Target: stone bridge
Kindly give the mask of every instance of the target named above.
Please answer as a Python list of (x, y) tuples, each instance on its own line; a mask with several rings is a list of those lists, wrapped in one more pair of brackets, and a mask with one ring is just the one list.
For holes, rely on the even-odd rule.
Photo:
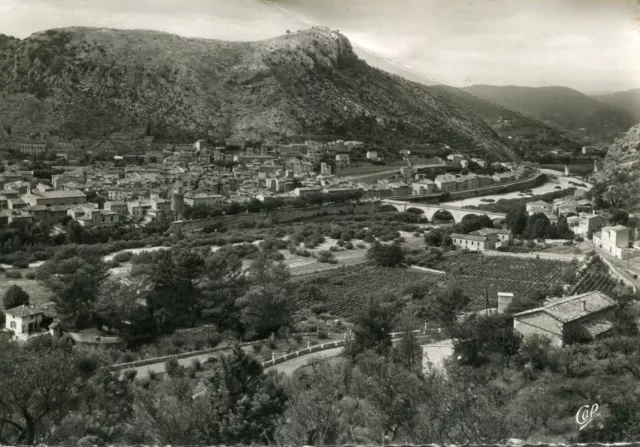
[(506, 214), (475, 209), (470, 209), (441, 204), (421, 204), (397, 200), (381, 200), (379, 211), (389, 211), (393, 210), (401, 212), (419, 210), (429, 221), (433, 221), (433, 216), (439, 211), (446, 211), (451, 214), (455, 222), (460, 222), (465, 215), (486, 215), (493, 220), (505, 218)]

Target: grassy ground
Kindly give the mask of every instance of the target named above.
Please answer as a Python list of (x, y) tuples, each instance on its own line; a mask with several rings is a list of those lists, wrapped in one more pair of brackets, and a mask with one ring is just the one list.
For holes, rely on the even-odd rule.
[[(0, 273), (0, 297), (4, 296), (5, 291), (12, 285), (17, 285), (21, 287), (29, 294), (31, 306), (32, 305), (43, 308), (51, 304), (52, 296), (53, 296), (52, 292), (38, 281), (34, 279), (28, 279), (23, 276), (29, 272), (34, 272), (34, 269), (24, 269), (20, 271), (23, 277), (20, 279), (15, 279), (7, 278), (4, 273)], [(0, 298), (0, 309), (4, 308), (2, 301)]]

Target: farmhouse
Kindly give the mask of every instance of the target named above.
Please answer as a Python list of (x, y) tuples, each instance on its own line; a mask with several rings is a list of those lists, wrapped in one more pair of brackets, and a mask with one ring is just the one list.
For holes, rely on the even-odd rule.
[(495, 233), (491, 233), (486, 235), (474, 234), (462, 234), (452, 233), (451, 236), (454, 245), (459, 248), (475, 251), (482, 251), (495, 249), (498, 242), (498, 235)]
[(86, 196), (82, 191), (76, 190), (47, 190), (43, 187), (32, 190), (28, 188), (27, 193), (23, 196), (23, 200), (31, 206), (40, 205), (50, 206), (55, 205), (74, 205), (81, 204), (86, 202)]
[(525, 336), (537, 334), (549, 338), (553, 346), (562, 346), (572, 340), (593, 339), (600, 338), (614, 327), (610, 320), (612, 314), (617, 304), (615, 300), (598, 291), (594, 291), (568, 297), (554, 298), (550, 299), (541, 307), (518, 313), (513, 315), (514, 321), (514, 330)]
[(44, 313), (33, 306), (22, 305), (15, 308), (5, 310), (6, 318), (5, 326), (6, 330), (12, 331), (17, 339), (25, 341), (30, 335), (41, 332), (40, 327), (44, 319)]
[(486, 236), (496, 235), (498, 240), (497, 239), (496, 247), (506, 246), (510, 245), (513, 239), (512, 232), (509, 230), (493, 228), (482, 228), (469, 234), (473, 235)]

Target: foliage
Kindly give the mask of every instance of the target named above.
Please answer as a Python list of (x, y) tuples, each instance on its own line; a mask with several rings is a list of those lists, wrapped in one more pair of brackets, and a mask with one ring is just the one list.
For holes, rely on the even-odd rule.
[(381, 244), (377, 242), (370, 247), (367, 253), (368, 260), (374, 265), (385, 267), (395, 267), (401, 265), (404, 260), (404, 254), (401, 247), (396, 244)]
[(388, 307), (381, 304), (378, 299), (371, 298), (366, 307), (356, 318), (354, 322), (353, 336), (348, 342), (344, 350), (350, 358), (354, 359), (363, 352), (370, 349), (382, 356), (388, 353), (392, 345), (390, 334), (392, 325), (393, 315)]
[(4, 309), (12, 309), (19, 306), (24, 305), (29, 305), (29, 294), (23, 289), (18, 285), (13, 284), (5, 292), (3, 298), (3, 303)]

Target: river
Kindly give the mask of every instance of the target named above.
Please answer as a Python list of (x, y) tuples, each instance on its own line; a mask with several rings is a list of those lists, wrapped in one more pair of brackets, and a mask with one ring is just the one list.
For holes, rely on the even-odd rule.
[[(588, 190), (593, 186), (580, 178), (572, 177), (566, 177), (563, 172), (546, 169), (540, 170), (548, 176), (550, 180), (544, 184), (530, 189), (534, 195), (540, 195), (556, 191), (559, 189), (566, 189), (571, 187), (575, 187), (581, 190)], [(496, 202), (501, 199), (516, 199), (528, 196), (519, 190), (507, 193), (482, 196), (453, 201), (443, 202), (443, 204), (460, 207), (471, 206), (476, 206), (487, 203), (486, 199), (492, 199)], [(585, 185), (585, 187), (577, 187), (569, 182), (572, 182)]]

